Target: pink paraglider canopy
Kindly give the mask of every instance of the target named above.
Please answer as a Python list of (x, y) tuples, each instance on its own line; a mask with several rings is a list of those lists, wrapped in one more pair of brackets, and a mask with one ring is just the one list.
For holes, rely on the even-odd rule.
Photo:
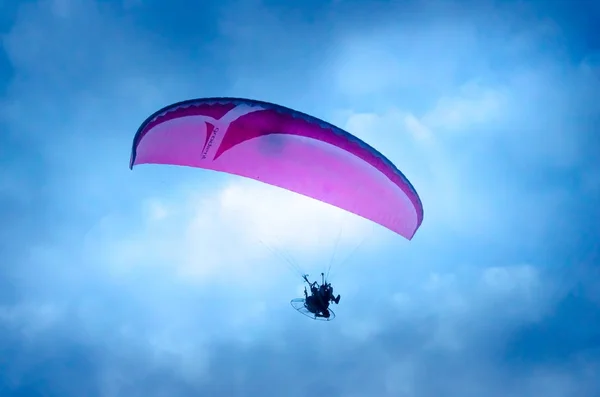
[(206, 98), (186, 101), (167, 106), (149, 117), (139, 128), (134, 139), (129, 168), (139, 164), (168, 164), (195, 167), (238, 175), (283, 188), (333, 205), (373, 221), (409, 239), (413, 237), (423, 220), (423, 209), (419, 196), (407, 178), (385, 157), (369, 145), (345, 131), (314, 117), (275, 104), (239, 98)]

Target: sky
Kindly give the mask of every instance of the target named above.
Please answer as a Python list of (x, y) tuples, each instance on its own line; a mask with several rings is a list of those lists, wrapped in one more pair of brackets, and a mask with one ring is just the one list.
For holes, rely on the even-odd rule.
[[(300, 2), (248, 0), (199, 1), (89, 0), (3, 0), (0, 4), (0, 395), (18, 397), (306, 396), (316, 392), (330, 397), (395, 396), (526, 397), (599, 396), (600, 360), (600, 208), (599, 122), (600, 118), (600, 6), (594, 1), (459, 1), (307, 0)], [(392, 160), (413, 183), (423, 202), (425, 215), (422, 227), (411, 242), (383, 228), (319, 202), (242, 178), (182, 167), (144, 166), (128, 169), (132, 138), (142, 120), (159, 108), (183, 99), (214, 96), (234, 96), (270, 101), (320, 117), (364, 139)], [(301, 294), (302, 282), (293, 263), (315, 278), (332, 264), (330, 281), (342, 297), (333, 322), (315, 322), (294, 312), (288, 302)]]

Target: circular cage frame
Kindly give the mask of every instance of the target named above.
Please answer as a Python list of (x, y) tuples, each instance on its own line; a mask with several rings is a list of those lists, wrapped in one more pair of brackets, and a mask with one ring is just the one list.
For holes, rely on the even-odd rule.
[(309, 311), (306, 306), (306, 298), (295, 298), (290, 301), (291, 306), (297, 311), (302, 314), (314, 320), (328, 322), (334, 320), (336, 316), (335, 312), (331, 309), (329, 309), (330, 314), (331, 314), (329, 318), (321, 317)]

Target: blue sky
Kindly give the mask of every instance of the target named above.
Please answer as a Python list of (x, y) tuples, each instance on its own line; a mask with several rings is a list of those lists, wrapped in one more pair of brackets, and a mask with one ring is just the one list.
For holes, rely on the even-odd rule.
[[(330, 396), (590, 397), (600, 395), (600, 291), (599, 250), (600, 140), (600, 35), (594, 29), (600, 10), (592, 1), (568, 2), (319, 1), (289, 2), (249, 0), (215, 2), (126, 0), (95, 2), (90, 0), (8, 1), (0, 3), (0, 163), (0, 394), (8, 396), (303, 396), (318, 391)], [(335, 209), (257, 183), (191, 169), (147, 166), (127, 169), (132, 138), (139, 124), (153, 111), (174, 101), (204, 96), (240, 96), (275, 102), (324, 118), (368, 141), (394, 161), (420, 191), (425, 207), (425, 222), (412, 242)], [(288, 302), (301, 291), (301, 282), (281, 256), (291, 256), (313, 275), (326, 268), (335, 252), (332, 282), (342, 298), (334, 323), (313, 322), (292, 311)]]

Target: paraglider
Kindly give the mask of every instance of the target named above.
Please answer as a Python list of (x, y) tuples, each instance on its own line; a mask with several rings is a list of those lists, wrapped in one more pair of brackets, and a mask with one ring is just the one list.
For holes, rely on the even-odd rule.
[[(272, 103), (240, 98), (202, 98), (172, 104), (156, 112), (143, 122), (134, 137), (130, 161), (130, 168), (140, 164), (167, 164), (193, 167), (227, 173), (249, 178), (319, 200), (375, 222), (408, 239), (411, 240), (423, 221), (423, 208), (419, 196), (409, 181), (391, 161), (365, 142), (338, 127), (306, 114)], [(329, 303), (333, 300), (337, 304), (331, 285), (323, 279), (322, 290), (304, 297), (304, 308), (315, 315), (314, 310), (324, 316), (330, 312)], [(326, 308), (316, 305), (315, 296), (328, 297)]]
[(331, 312), (329, 308), (330, 303), (339, 304), (340, 298), (339, 293), (336, 298), (333, 294), (333, 288), (330, 283), (326, 282), (324, 278), (324, 273), (321, 273), (322, 279), (321, 286), (316, 281), (311, 283), (308, 279), (308, 275), (304, 275), (303, 279), (310, 286), (310, 295), (305, 286), (304, 291), (305, 298), (304, 299), (305, 307), (310, 313), (314, 314), (315, 318), (320, 317), (328, 320), (331, 316)]

